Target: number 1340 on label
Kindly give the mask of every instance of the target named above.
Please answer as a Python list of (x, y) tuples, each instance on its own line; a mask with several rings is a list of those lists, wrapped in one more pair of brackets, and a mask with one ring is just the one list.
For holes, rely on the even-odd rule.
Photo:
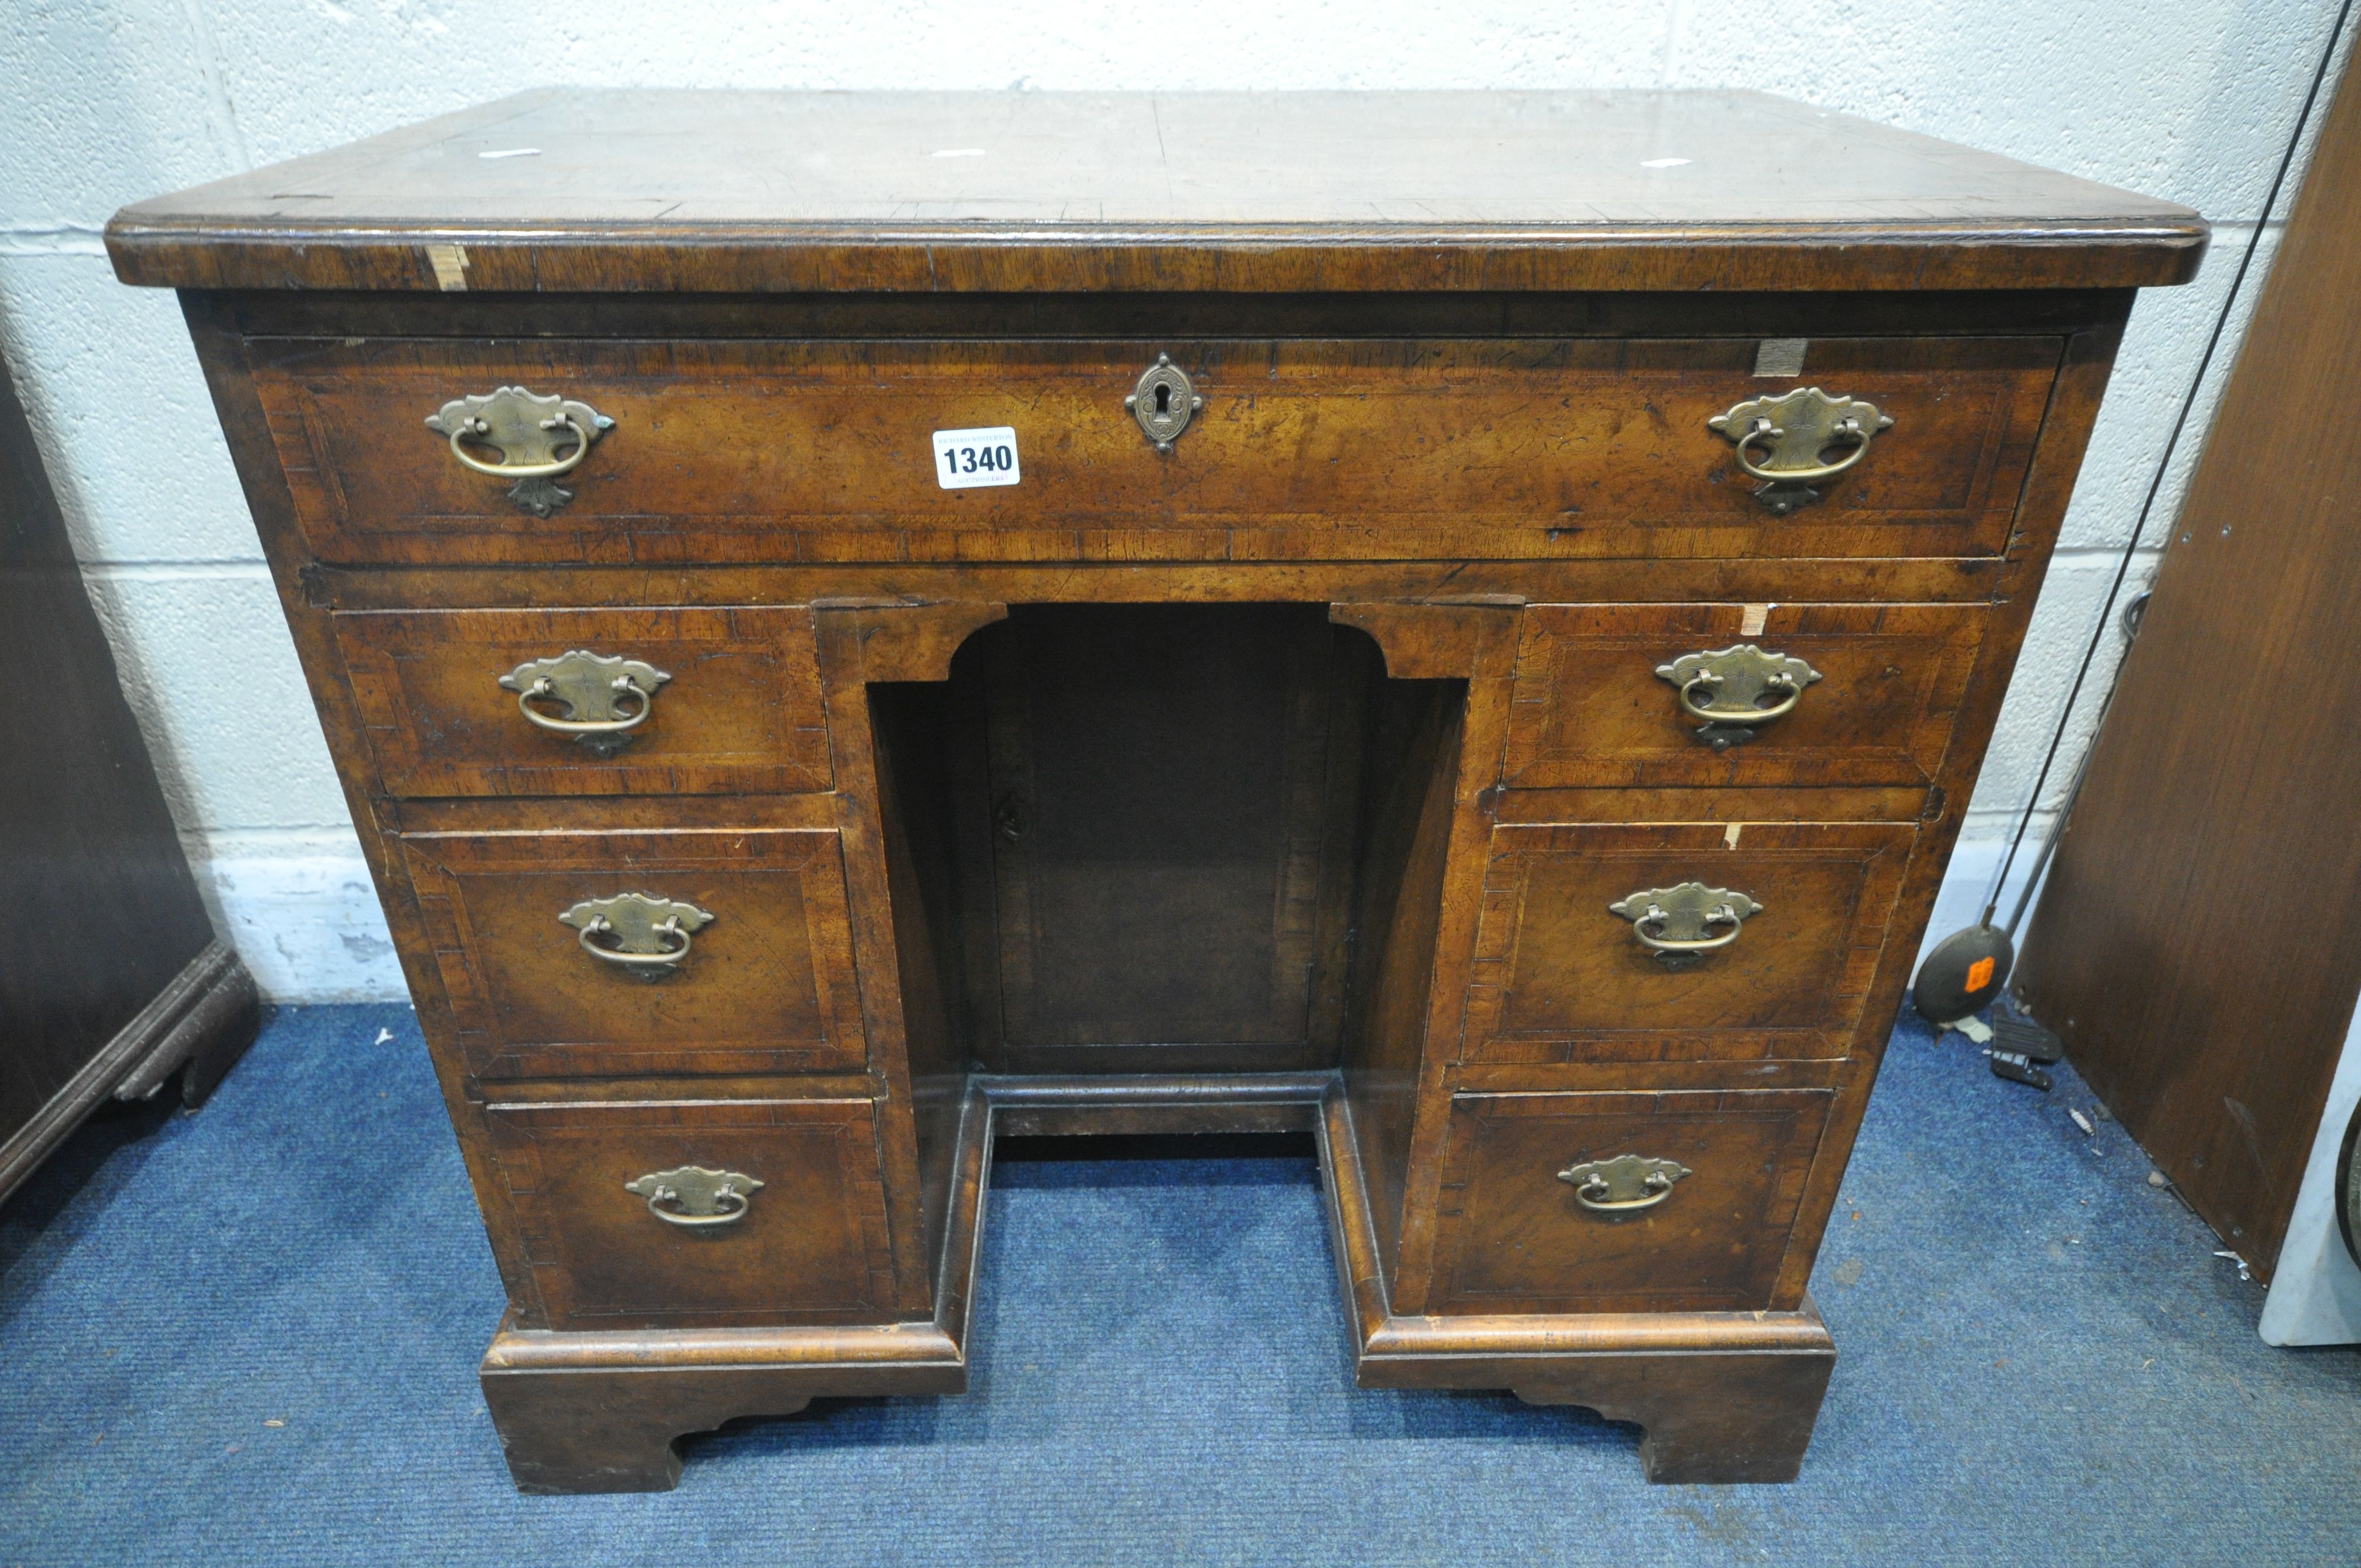
[(937, 431), (932, 434), (936, 476), (942, 488), (1017, 485), (1020, 479), (1016, 433), (1012, 426)]

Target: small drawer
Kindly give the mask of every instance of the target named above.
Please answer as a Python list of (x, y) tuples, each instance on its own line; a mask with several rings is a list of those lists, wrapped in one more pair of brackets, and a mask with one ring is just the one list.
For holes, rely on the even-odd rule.
[(460, 1044), (471, 1072), (489, 1078), (627, 1074), (860, 1071), (866, 1060), (839, 835), (827, 829), (410, 835), (401, 840)]
[(1773, 1298), (1819, 1139), (1838, 1091), (1818, 1090), (1462, 1094), (1452, 1102), (1437, 1216), (1436, 1296), (1441, 1312), (1488, 1314), (1757, 1310), (1795, 1305)]
[(894, 1278), (873, 1107), (868, 1101), (770, 1100), (736, 1102), (489, 1103), (482, 1113), (503, 1199), (513, 1215), (545, 1321), (550, 1329), (719, 1327), (740, 1324), (839, 1324), (893, 1321)]
[[(1995, 555), (2004, 549), (2060, 356), (2055, 336), (1821, 339), (1788, 346), (1784, 376), (1763, 376), (1757, 339), (1198, 339), (956, 342), (257, 340), (255, 381), (309, 547), (325, 562), (656, 564), (930, 560)], [(945, 488), (932, 443), (936, 431), (1010, 428), (1014, 482)], [(1152, 391), (1142, 378), (1165, 357), (1190, 381), (1162, 387), (1191, 417), (1160, 446), (1126, 400)], [(1766, 487), (1746, 470), (1804, 472), (1817, 465), (1824, 477)]]
[(832, 780), (810, 612), (803, 608), (710, 609), (483, 610), (340, 613), (333, 620), (368, 741), (388, 794), (403, 797), (824, 792)]
[(1927, 785), (1939, 771), (1991, 613), (1985, 605), (1537, 605), (1525, 610), (1503, 783), (1517, 788), (1751, 785)]
[(1493, 831), (1460, 1059), (1500, 1063), (1842, 1058), (1852, 1050), (1877, 962), (1887, 940), (1912, 940), (1916, 933), (1888, 930), (1917, 828), (1905, 823), (1501, 824)]

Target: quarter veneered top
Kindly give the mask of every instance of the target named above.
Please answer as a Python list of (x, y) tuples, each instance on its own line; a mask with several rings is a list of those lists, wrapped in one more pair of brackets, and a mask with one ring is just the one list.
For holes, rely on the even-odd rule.
[(125, 282), (192, 288), (534, 291), (1747, 290), (2122, 287), (2183, 282), (2196, 270), (2208, 229), (2191, 210), (1940, 141), (1754, 93), (921, 93), (539, 91), (125, 209), (108, 227), (108, 246)]

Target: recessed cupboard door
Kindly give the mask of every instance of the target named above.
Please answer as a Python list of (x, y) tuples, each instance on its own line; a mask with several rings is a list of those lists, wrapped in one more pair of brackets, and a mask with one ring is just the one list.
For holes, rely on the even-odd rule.
[(1331, 625), (1320, 605), (1023, 607), (977, 637), (989, 778), (983, 803), (994, 907), (998, 1052), (1008, 1071), (1204, 1071), (1303, 1069), (1333, 1062), (1343, 994), (1359, 706), (1376, 652), (1359, 633)]

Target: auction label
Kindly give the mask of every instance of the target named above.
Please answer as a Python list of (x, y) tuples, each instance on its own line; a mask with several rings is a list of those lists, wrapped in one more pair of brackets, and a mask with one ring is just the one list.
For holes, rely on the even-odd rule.
[(1020, 481), (1016, 433), (1012, 427), (993, 427), (933, 432), (932, 437), (937, 479), (945, 489), (990, 486), (1015, 486)]

